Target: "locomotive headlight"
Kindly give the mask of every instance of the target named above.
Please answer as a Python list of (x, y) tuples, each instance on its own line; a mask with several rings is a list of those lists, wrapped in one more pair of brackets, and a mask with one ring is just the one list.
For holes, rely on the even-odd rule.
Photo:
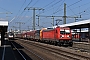
[(69, 37), (69, 35), (66, 36)]
[(64, 37), (64, 35), (61, 36)]
[(63, 38), (64, 36), (65, 35), (61, 35), (60, 38)]
[(71, 38), (69, 37), (71, 36), (67, 35), (68, 38)]

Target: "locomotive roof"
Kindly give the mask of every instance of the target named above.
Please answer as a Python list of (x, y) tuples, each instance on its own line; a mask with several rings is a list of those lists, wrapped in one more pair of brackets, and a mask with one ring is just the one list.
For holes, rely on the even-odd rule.
[(42, 30), (44, 31), (50, 31), (55, 29), (53, 28), (48, 28), (46, 29)]

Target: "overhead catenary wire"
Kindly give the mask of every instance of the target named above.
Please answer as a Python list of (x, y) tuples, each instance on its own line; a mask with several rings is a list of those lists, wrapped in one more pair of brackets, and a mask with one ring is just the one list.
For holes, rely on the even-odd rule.
[(70, 10), (74, 15), (79, 15), (77, 14), (81, 15), (85, 15), (86, 11), (88, 11), (88, 10), (90, 7), (86, 9), (85, 9), (82, 11), (78, 10), (80, 11), (78, 13), (74, 13), (74, 11), (72, 10), (79, 9), (84, 6), (90, 4), (90, 2), (85, 3), (77, 7), (75, 7), (71, 9), (70, 7), (75, 4), (82, 1), (83, 0), (80, 0), (75, 3), (69, 6), (68, 6)]
[[(60, 8), (63, 4), (65, 0), (63, 0), (61, 4), (60, 3), (58, 10), (57, 8), (55, 12), (52, 13), (55, 14), (56, 14)], [(62, 8), (61, 10), (63, 10)]]
[(45, 8), (54, 2), (56, 0), (54, 0), (52, 1), (43, 7), (44, 8)]
[(30, 0), (30, 1), (26, 7), (27, 7), (31, 4), (32, 0)]
[(52, 5), (59, 3), (57, 2)]
[[(23, 10), (18, 16), (16, 15), (17, 18), (13, 20), (19, 20), (19, 17), (26, 11)], [(30, 5), (32, 1), (33, 0), (30, 0), (30, 1), (26, 7)], [(22, 6), (20, 6), (23, 7), (24, 3), (25, 5), (26, 0), (25, 0)], [(18, 12), (22, 11), (21, 10), (21, 8), (20, 9)]]
[[(21, 15), (24, 13), (24, 9), (19, 15), (19, 13), (24, 5), (26, 1), (27, 0), (25, 0), (18, 12), (16, 16), (15, 15), (15, 19), (11, 20), (13, 21), (14, 20), (16, 21), (21, 18), (19, 18), (20, 16)], [(30, 1), (27, 6), (29, 6), (32, 1), (33, 0), (30, 0)]]
[(38, 3), (39, 0), (38, 0), (31, 6), (33, 6), (37, 3)]
[[(18, 15), (16, 19), (13, 19), (17, 21), (18, 20), (19, 21), (23, 18), (19, 17), (23, 15), (22, 14), (26, 11), (23, 9), (23, 11)], [(32, 2), (32, 0), (30, 0), (30, 1), (26, 7), (28, 7)], [(26, 13), (22, 16), (24, 16), (28, 13)], [(24, 6), (24, 8), (25, 8), (25, 7)], [(21, 10), (20, 9), (20, 11), (21, 11)], [(25, 26), (25, 25), (24, 24), (24, 26)]]
[[(53, 4), (56, 3), (56, 1), (51, 4), (49, 6), (48, 5), (44, 6), (46, 9), (45, 10), (44, 13), (46, 13), (52, 9), (53, 9), (53, 8), (58, 7), (56, 5), (55, 6)], [(67, 5), (67, 8), (68, 8), (68, 6), (69, 6), (70, 12), (72, 12), (74, 15), (77, 15), (77, 13), (75, 13), (75, 11), (71, 7), (75, 5), (81, 1), (83, 0), (79, 0), (77, 2), (75, 2), (69, 5)], [(56, 11), (54, 10), (54, 12), (52, 12), (52, 14), (49, 14), (52, 15), (52, 14), (57, 14), (57, 13), (60, 13), (60, 11), (62, 11), (63, 9), (57, 8)], [(83, 14), (86, 13), (86, 11), (89, 11), (89, 9), (88, 10), (83, 10), (79, 12), (79, 14)], [(53, 8), (51, 7), (50, 6), (53, 6)], [(42, 14), (43, 12), (39, 13)], [(82, 5), (80, 5), (80, 8)], [(19, 20), (22, 20), (19, 18)], [(59, 3), (60, 6), (60, 3)], [(50, 7), (50, 8), (47, 7)], [(22, 14), (20, 15), (21, 16)], [(48, 10), (48, 9), (50, 9)], [(25, 11), (23, 13), (24, 13)], [(54, 13), (54, 12), (56, 12)], [(53, 0), (54, 1), (54, 0)], [(36, 1), (35, 1), (36, 2)], [(34, 5), (34, 4), (33, 4)], [(29, 6), (29, 5), (28, 5)], [(75, 7), (74, 8), (75, 8)], [(85, 12), (84, 11), (85, 11)], [(31, 19), (30, 19), (31, 20)], [(28, 21), (28, 20), (27, 20)], [(28, 23), (28, 22), (27, 23)]]
[(10, 13), (12, 13), (6, 9), (5, 9), (1, 7), (0, 8), (2, 9)]
[[(54, 6), (60, 3), (61, 2), (63, 1), (64, 2), (65, 0), (64, 1), (63, 0), (59, 0), (60, 1), (54, 2), (54, 0), (45, 6), (43, 6), (50, 9), (45, 9), (46, 11), (43, 12), (46, 12), (52, 10), (52, 6)], [(40, 15), (41, 13), (38, 14), (36, 15)], [(53, 4), (50, 4), (51, 3), (54, 2)], [(60, 5), (62, 5), (61, 3)], [(48, 5), (50, 5), (49, 7)], [(53, 7), (54, 9), (55, 7)], [(47, 6), (48, 6), (48, 7)]]
[[(79, 9), (79, 12), (78, 12), (73, 15), (77, 14), (78, 16), (78, 14), (81, 15), (88, 15), (89, 14), (88, 9), (89, 11), (90, 7), (85, 9), (81, 11), (81, 8), (89, 4), (90, 4), (90, 2), (86, 2), (88, 3), (85, 3), (77, 7), (75, 7), (71, 9), (73, 13), (73, 10), (78, 9)], [(88, 12), (88, 14), (84, 14), (87, 13)], [(69, 6), (69, 8), (70, 8), (70, 7)]]
[(76, 2), (68, 6), (68, 7), (73, 5), (83, 0), (80, 0)]
[(10, 23), (17, 18), (18, 18), (18, 15), (22, 8), (26, 2), (26, 0), (24, 2), (17, 13), (15, 17)]
[[(81, 0), (78, 1), (70, 5), (71, 6), (81, 1)], [(53, 6), (53, 5), (52, 4), (52, 6)]]
[[(39, 0), (38, 0), (31, 6), (33, 6), (38, 3)], [(29, 4), (28, 6), (24, 8), (24, 11), (27, 7), (28, 9)], [(29, 18), (28, 21), (30, 20)], [(32, 17), (31, 16), (31, 18), (32, 18)], [(25, 25), (24, 24), (24, 26), (25, 26)]]
[[(72, 6), (82, 1), (83, 0), (80, 0), (76, 2), (71, 4), (71, 5), (65, 7), (67, 8)], [(55, 12), (53, 13), (55, 14), (63, 10), (64, 9), (60, 9)]]
[[(24, 23), (28, 23), (29, 19), (30, 20), (33, 18), (31, 17), (30, 19), (29, 18), (27, 22), (26, 22)], [(46, 7), (50, 4), (47, 5), (43, 7)], [(37, 3), (33, 4), (34, 7), (35, 4)], [(52, 3), (51, 1), (50, 5)], [(52, 0), (54, 1), (56, 0)], [(37, 1), (38, 1), (39, 0), (37, 0)]]
[[(21, 14), (25, 12), (25, 8), (27, 8), (30, 4), (32, 1), (33, 0), (31, 0), (27, 6), (26, 6)], [(33, 6), (40, 0), (38, 0), (31, 6)], [(25, 17), (26, 14), (28, 13), (24, 14)], [(18, 19), (21, 20), (21, 18)]]
[[(45, 5), (48, 7), (45, 8), (44, 6), (45, 9), (43, 13), (50, 11), (55, 7), (51, 7), (54, 6), (60, 3), (62, 0), (60, 0), (56, 2), (52, 2), (54, 3), (50, 5), (49, 3), (50, 6)], [(39, 14), (41, 14), (40, 12)], [(50, 3), (51, 3), (51, 2), (50, 1)]]

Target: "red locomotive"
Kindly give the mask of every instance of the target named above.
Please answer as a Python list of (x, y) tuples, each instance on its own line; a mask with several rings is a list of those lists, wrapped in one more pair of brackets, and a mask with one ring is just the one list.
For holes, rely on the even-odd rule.
[(67, 44), (71, 46), (72, 46), (72, 36), (70, 28), (66, 27), (55, 27), (57, 28), (44, 30), (43, 29), (42, 34), (41, 40), (50, 42), (51, 43), (52, 42), (56, 44), (63, 45), (67, 45)]

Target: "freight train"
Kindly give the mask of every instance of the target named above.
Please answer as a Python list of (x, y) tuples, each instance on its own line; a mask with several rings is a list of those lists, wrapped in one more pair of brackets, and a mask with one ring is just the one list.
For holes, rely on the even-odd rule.
[(69, 27), (59, 27), (59, 26), (55, 28), (45, 28), (38, 30), (34, 30), (26, 32), (19, 34), (15, 35), (19, 38), (23, 38), (37, 41), (43, 42), (47, 42), (56, 44), (61, 45), (67, 45), (72, 46), (73, 44), (72, 39), (72, 35), (71, 31)]

